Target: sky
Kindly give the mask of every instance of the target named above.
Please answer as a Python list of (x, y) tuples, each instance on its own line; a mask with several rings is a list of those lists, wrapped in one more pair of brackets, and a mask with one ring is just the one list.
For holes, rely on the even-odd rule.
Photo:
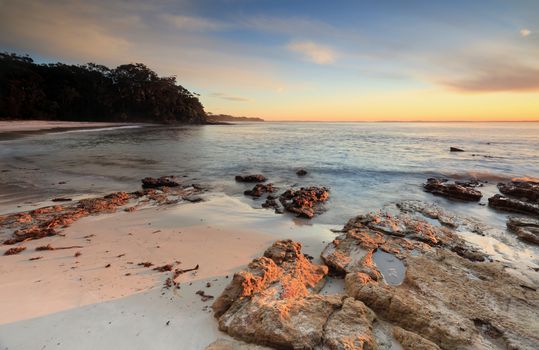
[(176, 76), (180, 84), (197, 93), (207, 112), (261, 117), (267, 120), (362, 121), (434, 121), (539, 120), (539, 1), (535, 0), (423, 0), (288, 1), (242, 0), (73, 1), (61, 0), (0, 0), (0, 50), (30, 55), (38, 62), (62, 62), (78, 64), (94, 62), (114, 67), (123, 63), (142, 62), (161, 75)]

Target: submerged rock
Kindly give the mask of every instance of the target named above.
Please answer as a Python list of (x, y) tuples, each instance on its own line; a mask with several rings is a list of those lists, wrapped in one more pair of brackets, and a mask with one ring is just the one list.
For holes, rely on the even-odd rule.
[(175, 187), (180, 185), (175, 176), (164, 176), (157, 178), (147, 177), (141, 180), (142, 182), (142, 187), (146, 189), (152, 188), (171, 187)]
[(513, 181), (506, 183), (498, 183), (497, 187), (501, 193), (506, 194), (504, 195), (515, 197), (523, 201), (534, 203), (539, 203), (539, 183), (531, 181)]
[(299, 176), (304, 176), (308, 174), (308, 172), (304, 169), (300, 169), (296, 171), (296, 174)]
[(274, 190), (273, 184), (269, 183), (270, 184), (257, 184), (250, 190), (243, 191), (245, 195), (248, 195), (254, 197), (261, 197), (263, 194), (268, 193), (273, 193), (275, 189)]
[(510, 217), (507, 222), (507, 227), (510, 231), (515, 233), (521, 239), (532, 243), (539, 244), (539, 220), (529, 218), (515, 217)]
[(539, 204), (535, 204), (524, 202), (523, 201), (506, 197), (499, 194), (497, 194), (488, 199), (489, 206), (496, 209), (506, 211), (522, 213), (526, 214), (539, 215)]
[(483, 194), (479, 191), (474, 189), (469, 186), (463, 186), (455, 183), (453, 184), (449, 183), (444, 179), (429, 178), (423, 187), (428, 192), (433, 194), (450, 198), (462, 200), (467, 201), (479, 201)]
[(463, 149), (455, 147), (450, 147), (450, 152), (466, 152)]
[(238, 182), (265, 182), (267, 179), (264, 175), (260, 174), (252, 174), (250, 175), (238, 175), (234, 178)]
[(302, 188), (298, 190), (290, 189), (281, 194), (279, 198), (280, 202), (286, 210), (297, 215), (298, 217), (311, 218), (317, 213), (321, 211), (320, 204), (328, 200), (329, 196), (329, 190), (324, 187), (316, 187), (312, 187)]

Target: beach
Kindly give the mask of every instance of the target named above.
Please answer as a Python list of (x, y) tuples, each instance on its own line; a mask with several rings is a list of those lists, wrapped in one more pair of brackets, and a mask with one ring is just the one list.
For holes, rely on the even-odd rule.
[[(213, 132), (228, 133), (227, 126), (179, 127), (173, 131), (146, 126), (127, 129), (108, 127), (94, 133), (47, 133), (28, 135), (23, 139), (3, 141), (2, 186), (7, 189), (0, 200), (0, 217), (4, 221), (0, 235), (2, 242), (14, 236), (14, 228), (24, 224), (26, 213), (36, 220), (43, 214), (47, 220), (69, 213), (67, 224), (57, 223), (53, 235), (2, 246), (4, 252), (12, 246), (24, 246), (25, 250), (11, 256), (1, 256), (0, 273), (0, 346), (4, 349), (34, 348), (83, 349), (107, 348), (156, 349), (203, 349), (217, 339), (232, 339), (219, 329), (211, 306), (232, 281), (234, 274), (246, 269), (252, 260), (261, 256), (276, 241), (290, 239), (301, 244), (301, 251), (314, 264), (328, 263), (323, 251), (343, 234), (346, 222), (357, 215), (416, 205), (443, 210), (459, 219), (454, 234), (459, 239), (456, 251), (469, 258), (478, 256), (505, 267), (507, 278), (516, 278), (529, 289), (539, 285), (538, 246), (522, 240), (506, 230), (507, 213), (490, 209), (487, 199), (498, 192), (497, 181), (509, 181), (515, 176), (529, 177), (535, 175), (531, 164), (506, 161), (510, 170), (499, 170), (486, 158), (477, 159), (481, 166), (469, 166), (472, 156), (439, 155), (438, 163), (459, 164), (459, 174), (451, 179), (457, 181), (478, 173), (482, 198), (472, 202), (457, 201), (425, 192), (422, 185), (430, 173), (442, 174), (432, 167), (414, 174), (388, 174), (389, 169), (362, 169), (363, 173), (386, 172), (380, 187), (345, 168), (347, 161), (337, 162), (342, 176), (338, 179), (320, 164), (332, 159), (301, 163), (307, 174), (297, 175), (298, 163), (286, 163), (286, 156), (272, 160), (273, 167), (281, 161), (281, 167), (271, 168), (262, 154), (249, 153), (248, 160), (258, 159), (248, 167), (243, 164), (217, 164), (214, 158), (194, 150), (202, 159), (187, 163), (182, 160), (193, 158), (192, 149), (183, 148), (194, 136), (214, 141)], [(252, 189), (255, 184), (238, 182), (233, 175), (257, 173), (259, 169), (277, 188), (275, 194), (305, 185), (324, 185), (330, 181), (329, 200), (323, 199), (313, 219), (297, 217), (289, 212), (278, 214), (271, 208), (263, 208), (265, 196), (244, 195), (243, 191)], [(28, 152), (24, 144), (47, 143), (52, 138), (62, 147), (79, 141), (83, 148), (46, 155), (39, 151)], [(145, 176), (176, 175), (177, 187), (158, 186), (141, 190), (141, 179)], [(324, 296), (344, 293), (343, 277), (325, 276), (326, 284), (319, 294)], [(176, 141), (181, 134), (180, 158), (168, 159), (171, 140)], [(210, 146), (234, 151), (242, 149), (240, 140), (224, 137), (230, 143)], [(255, 128), (259, 131), (280, 126), (252, 126), (248, 124), (231, 131)], [(421, 213), (422, 220), (437, 229), (443, 225)], [(75, 216), (70, 211), (82, 206), (96, 208)], [(121, 200), (108, 208), (111, 193), (118, 192)], [(49, 218), (37, 208), (53, 208)], [(121, 157), (114, 154), (116, 147), (127, 154)], [(484, 147), (482, 139), (476, 146), (462, 142), (467, 147)], [(345, 148), (334, 151), (346, 159)], [(140, 147), (153, 147), (152, 152), (144, 153)], [(274, 146), (261, 143), (262, 150)], [(55, 249), (35, 250), (48, 245)], [(368, 159), (373, 155), (352, 155)], [(456, 168), (451, 166), (443, 172), (449, 173)], [(413, 261), (413, 255), (401, 257)], [(19, 220), (12, 225), (11, 218)]]
[[(219, 332), (210, 309), (211, 300), (203, 302), (196, 292), (202, 289), (206, 294), (217, 296), (236, 272), (261, 253), (275, 240), (293, 237), (304, 242), (305, 251), (315, 255), (335, 236), (328, 226), (320, 225), (299, 226), (288, 218), (283, 218), (268, 211), (260, 211), (225, 195), (213, 195), (204, 202), (143, 209), (131, 213), (120, 212), (81, 219), (63, 231), (64, 237), (51, 237), (25, 243), (27, 250), (17, 255), (4, 257), (0, 271), (2, 302), (2, 315), (0, 319), (0, 337), (2, 346), (9, 349), (26, 348), (94, 349), (100, 347), (171, 349), (179, 346), (186, 349), (202, 349), (213, 341), (226, 335)], [(177, 281), (180, 288), (163, 288), (169, 273), (160, 273), (151, 269), (181, 260), (177, 267), (188, 269), (198, 265), (200, 269), (180, 276)], [(82, 246), (82, 248), (36, 252), (35, 247), (48, 244), (55, 246)], [(136, 265), (142, 262), (152, 262), (152, 266), (147, 268)], [(24, 336), (28, 332), (33, 333), (31, 338)], [(28, 260), (36, 257), (43, 257), (38, 260)]]

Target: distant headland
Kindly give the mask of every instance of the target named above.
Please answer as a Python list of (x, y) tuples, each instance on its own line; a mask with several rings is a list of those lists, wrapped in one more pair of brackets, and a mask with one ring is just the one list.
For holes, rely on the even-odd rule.
[(257, 117), (250, 117), (240, 116), (240, 117), (223, 114), (213, 114), (209, 111), (207, 114), (207, 121), (211, 123), (230, 122), (264, 122), (264, 119)]

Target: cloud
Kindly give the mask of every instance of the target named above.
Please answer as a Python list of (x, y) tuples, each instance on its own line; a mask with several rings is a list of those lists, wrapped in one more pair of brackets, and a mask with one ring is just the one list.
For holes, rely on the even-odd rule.
[(326, 46), (320, 45), (310, 41), (302, 41), (300, 42), (293, 42), (288, 44), (287, 47), (289, 50), (294, 52), (299, 53), (307, 60), (321, 65), (329, 64), (333, 63), (336, 59), (337, 54), (334, 50)]
[(225, 29), (230, 26), (223, 22), (206, 18), (194, 16), (172, 15), (167, 14), (162, 17), (177, 28), (184, 30), (197, 31), (217, 31)]
[(535, 91), (539, 91), (539, 68), (516, 63), (511, 65), (506, 63), (494, 62), (492, 63), (484, 63), (476, 68), (475, 73), (471, 73), (469, 77), (461, 78), (442, 82), (444, 85), (462, 92), (488, 92), (511, 91), (516, 92)]
[(224, 93), (214, 92), (215, 93), (211, 93), (210, 96), (213, 97), (222, 99), (230, 101), (241, 102), (248, 102), (251, 100), (250, 99), (238, 96), (229, 95)]
[(528, 29), (524, 28), (519, 31), (519, 32), (522, 37), (526, 37), (530, 35), (531, 33), (532, 32)]

